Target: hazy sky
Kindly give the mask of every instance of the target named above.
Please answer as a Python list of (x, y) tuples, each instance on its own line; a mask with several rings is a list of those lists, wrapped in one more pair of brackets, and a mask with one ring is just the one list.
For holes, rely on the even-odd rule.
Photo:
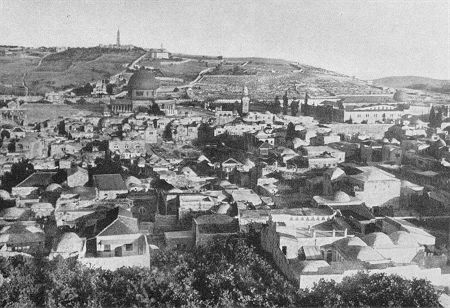
[(30, 46), (91, 46), (115, 43), (116, 28), (120, 27), (122, 43), (146, 47), (157, 47), (162, 44), (171, 51), (198, 54), (233, 56), (256, 56), (282, 58), (322, 67), (366, 79), (395, 75), (415, 75), (446, 79), (450, 79), (450, 51), (449, 0), (384, 0), (380, 1), (342, 0), (276, 0), (272, 1), (258, 0), (251, 1), (217, 0), (163, 0), (159, 1), (137, 0), (75, 0), (71, 1), (59, 0), (0, 0), (0, 44), (10, 44)]

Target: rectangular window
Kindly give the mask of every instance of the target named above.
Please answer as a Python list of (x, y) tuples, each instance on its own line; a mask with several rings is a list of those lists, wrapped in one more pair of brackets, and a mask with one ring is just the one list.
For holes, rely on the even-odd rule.
[(105, 244), (104, 247), (104, 251), (107, 252), (111, 251), (111, 246), (109, 244)]
[(138, 96), (144, 96), (144, 91), (135, 91), (135, 95)]
[(132, 251), (133, 249), (133, 244), (126, 244), (125, 247), (126, 251)]
[(287, 253), (287, 246), (282, 246), (282, 251), (285, 256)]

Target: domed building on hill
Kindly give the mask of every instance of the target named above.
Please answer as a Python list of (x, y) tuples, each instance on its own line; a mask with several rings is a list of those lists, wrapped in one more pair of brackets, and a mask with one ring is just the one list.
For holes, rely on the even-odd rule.
[(394, 95), (393, 98), (395, 101), (400, 102), (404, 102), (407, 100), (407, 96), (406, 93), (400, 90), (397, 90)]
[(149, 100), (155, 98), (156, 91), (159, 86), (159, 82), (155, 77), (154, 73), (148, 70), (139, 70), (130, 77), (128, 84), (128, 89), (129, 97), (133, 100)]
[(128, 81), (128, 97), (125, 99), (120, 99), (114, 100), (111, 104), (111, 110), (115, 113), (132, 113), (141, 108), (153, 109), (152, 106), (157, 103), (159, 109), (167, 115), (172, 115), (176, 114), (175, 101), (173, 100), (156, 100), (157, 96), (157, 92), (160, 87), (160, 83), (155, 74), (150, 70), (141, 69), (135, 72)]

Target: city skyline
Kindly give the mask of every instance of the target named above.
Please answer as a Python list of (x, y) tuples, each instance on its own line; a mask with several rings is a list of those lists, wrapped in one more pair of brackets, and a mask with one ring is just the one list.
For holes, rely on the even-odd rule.
[(250, 56), (286, 59), (320, 67), (365, 79), (372, 79), (386, 76), (413, 75), (449, 80), (450, 64), (448, 59), (449, 43), (449, 29), (447, 14), (449, 7), (448, 1), (371, 1), (361, 7), (354, 1), (284, 1), (242, 2), (232, 1), (224, 4), (214, 0), (196, 1), (135, 1), (131, 2), (119, 1), (106, 2), (102, 1), (57, 2), (51, 0), (27, 3), (2, 0), (0, 6), (4, 16), (0, 22), (0, 44), (32, 46), (53, 46), (84, 47), (115, 43), (116, 29), (120, 28), (122, 44), (131, 44), (146, 48), (164, 46), (171, 51), (190, 54), (221, 55), (228, 57)]

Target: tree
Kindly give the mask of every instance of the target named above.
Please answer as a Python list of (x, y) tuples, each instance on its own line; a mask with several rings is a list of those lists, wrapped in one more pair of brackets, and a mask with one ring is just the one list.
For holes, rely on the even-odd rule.
[(439, 110), (436, 115), (435, 119), (434, 120), (434, 127), (441, 127), (443, 116), (442, 110)]
[(158, 104), (155, 102), (153, 102), (148, 112), (150, 116), (151, 115), (159, 116), (161, 115), (165, 115), (165, 113), (160, 109)]
[(9, 139), (10, 137), (10, 133), (9, 131), (5, 129), (6, 130), (2, 130), (0, 135), (0, 139), (2, 139), (2, 140), (6, 138)]
[(172, 123), (168, 123), (165, 128), (163, 132), (163, 136), (162, 137), (166, 140), (170, 141), (173, 140), (172, 131)]
[(309, 107), (308, 103), (309, 97), (308, 93), (306, 92), (304, 100), (304, 104), (302, 110), (304, 110), (304, 114), (305, 116), (309, 116), (310, 110), (309, 112)]
[(114, 88), (115, 86), (113, 84), (109, 83), (106, 86), (106, 90), (107, 94), (112, 95), (114, 92)]
[(292, 141), (295, 137), (296, 136), (295, 125), (291, 122), (290, 122), (287, 127), (285, 140), (288, 141)]
[(17, 185), (34, 172), (34, 168), (32, 164), (27, 160), (23, 160), (11, 166), (11, 172), (7, 172), (1, 177), (1, 181), (3, 189), (10, 192), (12, 187)]
[(57, 124), (57, 127), (58, 135), (64, 136), (67, 135), (67, 132), (65, 128), (65, 121), (63, 120), (61, 121)]
[(291, 115), (293, 116), (297, 116), (297, 115), (299, 108), (299, 101), (294, 97), (292, 102), (291, 105)]
[(430, 110), (430, 111), (429, 119), (430, 127), (436, 127), (434, 126), (436, 117), (436, 112), (434, 108), (434, 106), (432, 106)]
[(388, 275), (384, 273), (379, 273), (371, 275), (364, 273), (358, 273), (357, 275), (343, 278), (345, 279), (340, 283), (332, 282), (322, 280), (313, 288), (305, 294), (303, 304), (307, 306), (336, 307), (362, 306), (375, 307), (435, 307), (439, 306), (438, 299), (439, 295), (428, 281), (421, 279), (408, 280), (396, 275)]
[(285, 93), (283, 97), (283, 115), (287, 115), (289, 106), (288, 105), (288, 98), (287, 91), (285, 91)]
[(276, 114), (280, 113), (281, 109), (279, 102), (279, 96), (277, 95), (274, 100), (270, 105), (270, 112), (274, 113), (272, 114)]

